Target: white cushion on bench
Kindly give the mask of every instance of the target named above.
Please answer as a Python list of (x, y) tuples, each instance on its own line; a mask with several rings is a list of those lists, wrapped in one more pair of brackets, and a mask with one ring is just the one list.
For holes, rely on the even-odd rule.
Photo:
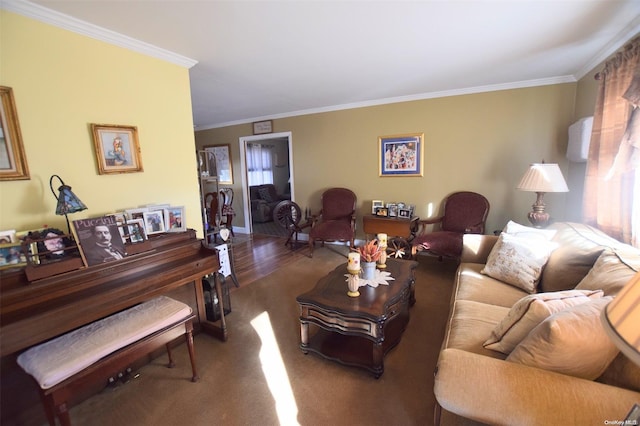
[(165, 296), (161, 296), (87, 325), (29, 349), (16, 358), (19, 365), (37, 380), (42, 389), (50, 388), (88, 367), (108, 355), (189, 316), (192, 311), (188, 305)]

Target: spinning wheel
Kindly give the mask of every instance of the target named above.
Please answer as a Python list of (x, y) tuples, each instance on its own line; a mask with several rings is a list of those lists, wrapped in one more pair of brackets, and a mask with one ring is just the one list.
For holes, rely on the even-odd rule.
[[(303, 229), (309, 226), (307, 222), (301, 226), (300, 225), (302, 214), (300, 207), (294, 202), (289, 200), (284, 200), (277, 204), (273, 212), (273, 220), (289, 232), (288, 238), (284, 245), (292, 244), (291, 245), (292, 250), (295, 243), (297, 246), (298, 240), (298, 234)], [(292, 242), (292, 237), (296, 237)]]
[(410, 243), (405, 238), (399, 237), (389, 238), (387, 249), (387, 253), (388, 257), (403, 259), (412, 259), (412, 247)]

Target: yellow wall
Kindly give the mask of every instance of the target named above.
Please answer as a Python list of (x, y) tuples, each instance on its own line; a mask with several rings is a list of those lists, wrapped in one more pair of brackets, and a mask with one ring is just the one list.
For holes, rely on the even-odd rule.
[[(568, 166), (565, 157), (567, 142), (567, 130), (573, 119), (576, 84), (559, 84), (548, 86), (450, 97), (307, 115), (274, 120), (274, 132), (292, 132), (295, 201), (302, 207), (318, 211), (321, 192), (328, 187), (343, 186), (352, 189), (358, 196), (358, 229), (362, 229), (361, 216), (370, 213), (371, 199), (381, 199), (387, 202), (403, 202), (416, 205), (416, 214), (423, 218), (437, 213), (443, 199), (448, 193), (459, 190), (469, 190), (483, 193), (491, 202), (491, 210), (487, 224), (487, 232), (502, 228), (510, 218), (528, 225), (526, 215), (535, 200), (535, 194), (519, 192), (515, 188), (530, 162), (558, 162), (565, 174)], [(423, 177), (378, 177), (378, 136), (424, 132), (425, 142)], [(196, 131), (196, 145), (231, 144), (234, 170), (234, 190), (241, 191), (239, 137), (251, 135), (251, 124)], [(549, 213), (557, 220), (563, 220), (574, 206), (565, 206), (566, 194), (546, 194), (545, 199)], [(248, 227), (240, 211), (235, 224)], [(242, 198), (237, 191), (236, 202), (240, 203)], [(242, 204), (237, 204), (236, 211), (241, 210)]]
[[(13, 88), (31, 180), (0, 182), (0, 230), (13, 229), (22, 230), (39, 228), (45, 225), (66, 228), (64, 217), (54, 215), (56, 201), (49, 188), (49, 177), (57, 173), (88, 206), (88, 210), (70, 216), (70, 220), (96, 216), (146, 204), (163, 203), (186, 207), (186, 225), (201, 232), (201, 225), (188, 69), (8, 12), (0, 9), (0, 84)], [(115, 124), (137, 126), (144, 172), (113, 175), (98, 175), (90, 123)]]

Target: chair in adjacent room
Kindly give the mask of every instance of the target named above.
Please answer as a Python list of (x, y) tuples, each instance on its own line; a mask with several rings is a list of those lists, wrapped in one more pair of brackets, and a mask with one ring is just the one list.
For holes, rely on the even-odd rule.
[[(490, 208), (489, 202), (483, 195), (473, 192), (463, 191), (450, 194), (444, 202), (444, 210), (442, 215), (436, 218), (419, 221), (419, 229), (418, 234), (411, 243), (413, 255), (420, 252), (436, 256), (441, 260), (446, 257), (459, 260), (462, 250), (462, 240), (465, 233), (483, 234), (485, 230), (485, 224)], [(426, 231), (427, 225), (440, 225), (430, 233)]]
[(312, 217), (311, 229), (309, 233), (309, 240), (310, 256), (313, 256), (313, 252), (316, 241), (322, 241), (323, 245), (325, 241), (333, 241), (350, 242), (350, 247), (354, 247), (356, 214), (355, 214), (357, 198), (354, 192), (345, 188), (331, 188), (322, 193), (321, 206), (321, 210), (319, 214)]
[(232, 188), (223, 188), (219, 191), (220, 197), (219, 201), (221, 206), (221, 220), (220, 224), (230, 230), (232, 236), (235, 236), (233, 229), (232, 223), (235, 212), (232, 206), (233, 199), (234, 193)]

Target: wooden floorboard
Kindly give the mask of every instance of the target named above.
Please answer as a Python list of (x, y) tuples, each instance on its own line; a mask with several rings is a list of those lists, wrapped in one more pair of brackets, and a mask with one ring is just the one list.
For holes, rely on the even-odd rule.
[(235, 274), (240, 287), (247, 285), (275, 271), (279, 268), (304, 256), (309, 256), (309, 250), (304, 243), (299, 248), (292, 250), (290, 246), (285, 244), (286, 238), (266, 235), (254, 234), (252, 235), (238, 235), (234, 238), (231, 249)]

